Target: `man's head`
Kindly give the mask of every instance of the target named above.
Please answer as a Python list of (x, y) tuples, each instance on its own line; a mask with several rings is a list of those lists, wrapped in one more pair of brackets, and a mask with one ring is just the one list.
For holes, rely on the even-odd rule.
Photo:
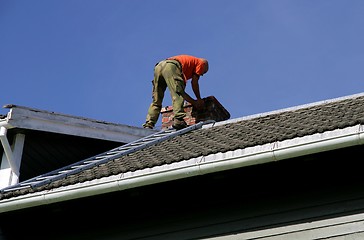
[(209, 69), (209, 65), (207, 60), (203, 58), (200, 59), (204, 62), (204, 73), (203, 74), (207, 73)]

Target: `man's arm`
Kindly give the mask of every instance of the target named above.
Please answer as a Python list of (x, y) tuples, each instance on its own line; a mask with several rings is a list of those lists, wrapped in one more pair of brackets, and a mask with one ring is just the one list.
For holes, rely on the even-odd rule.
[(201, 99), (199, 85), (199, 80), (200, 76), (196, 74), (195, 73), (192, 77), (191, 83), (192, 87), (192, 89), (197, 99)]
[(179, 93), (181, 94), (181, 95), (186, 101), (195, 106), (196, 104), (196, 100), (193, 99), (187, 92), (183, 91)]
[(201, 98), (199, 86), (199, 80), (200, 76), (196, 74), (194, 74), (191, 81), (192, 89), (197, 99), (194, 105), (195, 106), (199, 109), (203, 107), (204, 106), (204, 102)]
[(192, 77), (192, 81), (191, 82), (193, 91), (196, 96), (197, 100), (193, 99), (183, 88), (181, 88), (176, 92), (179, 94), (188, 102), (198, 109), (200, 109), (204, 107), (204, 102), (201, 98), (199, 88), (198, 79), (199, 81), (199, 77), (200, 76), (196, 75)]

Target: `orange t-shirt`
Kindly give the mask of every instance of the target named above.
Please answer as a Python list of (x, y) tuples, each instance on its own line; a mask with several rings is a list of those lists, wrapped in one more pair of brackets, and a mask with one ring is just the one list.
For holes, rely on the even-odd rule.
[(204, 69), (205, 62), (200, 58), (188, 55), (179, 55), (172, 57), (168, 58), (168, 59), (173, 60), (177, 60), (181, 63), (182, 67), (182, 71), (184, 76), (184, 80), (185, 82), (190, 79), (192, 78), (193, 74), (196, 74), (200, 76), (204, 74)]

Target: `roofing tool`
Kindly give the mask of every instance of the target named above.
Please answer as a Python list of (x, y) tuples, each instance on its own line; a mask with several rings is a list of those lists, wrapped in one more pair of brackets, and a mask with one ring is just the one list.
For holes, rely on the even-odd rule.
[(203, 125), (215, 122), (214, 120), (208, 120), (192, 125), (180, 130), (176, 130), (172, 128), (166, 129), (129, 143), (105, 152), (97, 155), (77, 162), (58, 169), (38, 176), (19, 183), (2, 189), (1, 190), (2, 193), (19, 189), (30, 187), (37, 187), (48, 184), (55, 181), (91, 168), (96, 166), (121, 157), (123, 156), (148, 147), (176, 136), (181, 135), (194, 130), (202, 127)]

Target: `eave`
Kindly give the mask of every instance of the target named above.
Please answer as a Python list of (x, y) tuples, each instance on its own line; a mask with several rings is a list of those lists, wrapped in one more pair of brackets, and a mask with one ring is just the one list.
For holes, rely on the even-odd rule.
[[(3, 200), (0, 201), (0, 212), (5, 212), (74, 199), (101, 194), (169, 181), (190, 177), (248, 166), (283, 160), (293, 159), (296, 157), (353, 146), (364, 144), (364, 130), (362, 124), (350, 127), (311, 135), (278, 142), (271, 143), (227, 152), (208, 155), (166, 165), (159, 166), (112, 176), (49, 190), (38, 192)], [(215, 127), (211, 124), (203, 127), (205, 128)]]
[(47, 132), (91, 138), (113, 141), (125, 143), (130, 142), (155, 132), (155, 131), (138, 127), (130, 126), (122, 124), (118, 124), (75, 116), (52, 112), (31, 108), (10, 104), (3, 107), (10, 109), (5, 119), (0, 119), (0, 126), (4, 126), (8, 129), (18, 128), (21, 129), (35, 130)]

